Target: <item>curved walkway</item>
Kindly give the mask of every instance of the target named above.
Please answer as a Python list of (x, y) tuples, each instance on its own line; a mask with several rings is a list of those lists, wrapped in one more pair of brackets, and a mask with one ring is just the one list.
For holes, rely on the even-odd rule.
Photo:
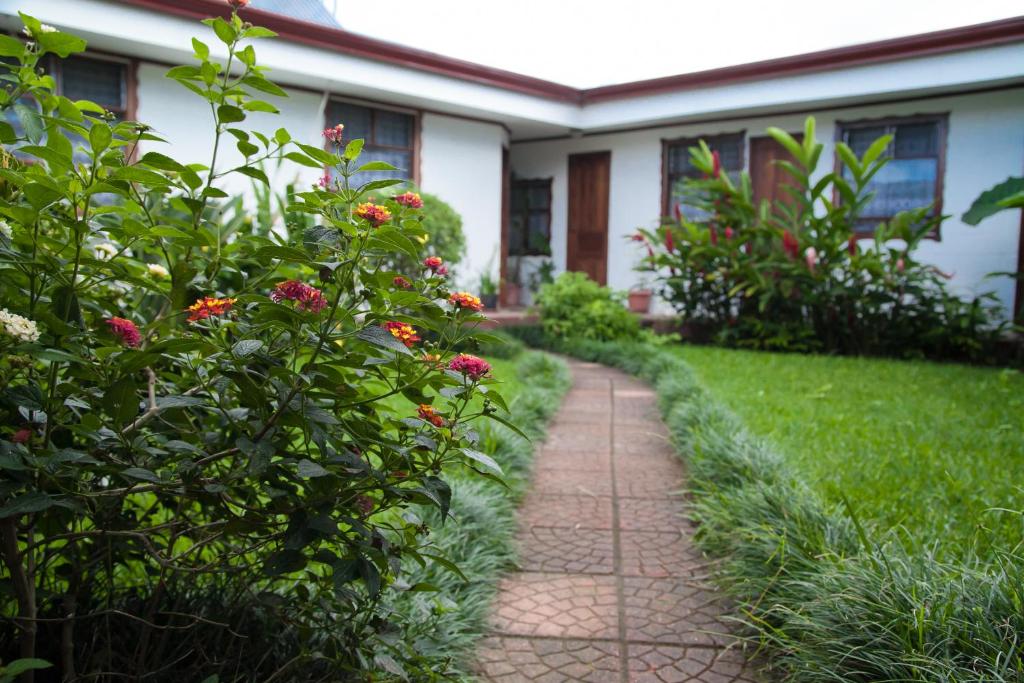
[(509, 683), (519, 681), (617, 683), (701, 683), (754, 682), (755, 678), (738, 647), (732, 647), (721, 601), (706, 584), (708, 565), (691, 543), (692, 527), (680, 516), (684, 505), (675, 492), (682, 488), (683, 467), (669, 445), (667, 429), (658, 417), (655, 394), (649, 387), (625, 374), (600, 365), (570, 361), (574, 384), (536, 457), (532, 486), (520, 509), (519, 570), (502, 580), (491, 618), (491, 634), (477, 651), (481, 679)]

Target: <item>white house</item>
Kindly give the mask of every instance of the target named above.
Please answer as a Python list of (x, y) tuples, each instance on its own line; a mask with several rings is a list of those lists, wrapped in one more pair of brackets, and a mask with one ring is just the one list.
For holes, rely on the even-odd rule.
[[(543, 253), (548, 243), (556, 269), (583, 270), (616, 289), (634, 286), (636, 250), (624, 239), (639, 226), (652, 226), (670, 209), (672, 181), (687, 172), (685, 148), (701, 137), (719, 151), (727, 170), (748, 169), (762, 198), (777, 192), (771, 161), (779, 152), (763, 135), (769, 125), (798, 132), (806, 115), (815, 115), (827, 159), (840, 138), (856, 146), (884, 131), (896, 134), (895, 159), (878, 183), (877, 219), (901, 208), (934, 202), (951, 217), (918, 256), (955, 275), (952, 283), (964, 293), (994, 290), (1009, 311), (1024, 302), (1024, 291), (1010, 278), (984, 279), (991, 272), (1019, 271), (1024, 257), (1024, 224), (1019, 211), (1001, 213), (972, 228), (958, 219), (982, 190), (1024, 171), (1024, 17), (672, 77), (581, 90), (350, 33), (337, 26), (316, 0), (256, 0), (242, 15), (277, 32), (280, 38), (257, 44), (259, 59), (291, 96), (280, 104), (281, 116), (253, 115), (252, 127), (287, 127), (295, 137), (319, 145), (321, 129), (342, 120), (351, 134), (367, 135), (367, 152), (407, 170), (423, 189), (441, 196), (462, 214), (470, 247), (465, 273), (478, 273), (489, 266), (510, 278), (510, 257)], [(190, 60), (190, 37), (208, 32), (197, 20), (227, 11), (224, 0), (0, 0), (0, 29), (16, 30), (18, 9), (89, 40), (89, 54), (55, 66), (59, 87), (70, 96), (93, 99), (124, 115), (149, 123), (175, 146), (176, 159), (204, 161), (212, 138), (200, 103), (164, 75), (169, 66)], [(316, 170), (287, 165), (277, 171), (275, 182), (315, 183)]]

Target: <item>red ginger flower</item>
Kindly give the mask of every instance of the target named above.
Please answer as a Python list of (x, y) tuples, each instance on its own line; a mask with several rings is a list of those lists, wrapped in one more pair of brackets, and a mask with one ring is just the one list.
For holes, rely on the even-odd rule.
[(665, 242), (665, 247), (668, 252), (671, 253), (675, 250), (674, 240), (671, 229), (666, 229)]
[(414, 209), (421, 209), (423, 206), (423, 201), (421, 197), (418, 193), (410, 192), (405, 192), (405, 193), (395, 196), (394, 201), (399, 204)]
[(710, 230), (710, 241), (711, 245), (715, 246), (719, 243), (717, 231), (713, 226)]
[(468, 377), (473, 381), (477, 381), (487, 376), (491, 370), (490, 364), (478, 357), (468, 354), (459, 354), (449, 362), (448, 368), (453, 371), (458, 372)]
[(798, 258), (799, 254), (799, 244), (797, 239), (789, 230), (785, 230), (783, 234), (783, 247), (788, 256), (792, 259)]
[(468, 292), (458, 292), (453, 294), (449, 298), (449, 302), (458, 308), (462, 309), (466, 309), (478, 312), (483, 309), (483, 305), (480, 299)]
[(358, 205), (355, 212), (358, 217), (362, 218), (368, 222), (374, 227), (378, 227), (391, 219), (391, 213), (386, 207), (368, 202), (365, 202)]
[(339, 123), (335, 126), (324, 130), (322, 134), (324, 138), (333, 143), (339, 145), (342, 143), (343, 137), (344, 125)]
[(397, 339), (403, 343), (406, 347), (411, 348), (415, 342), (421, 341), (421, 338), (416, 334), (416, 330), (411, 325), (397, 321), (390, 321), (383, 324), (382, 327), (391, 333)]
[(847, 245), (847, 249), (850, 255), (850, 256), (854, 256), (858, 253), (857, 244), (857, 239), (856, 235), (851, 235), (848, 241)]
[(186, 309), (189, 313), (188, 322), (195, 322), (215, 316), (223, 315), (230, 311), (238, 299), (230, 298), (203, 297), (190, 306)]
[(131, 348), (137, 348), (141, 343), (142, 337), (140, 332), (136, 325), (132, 321), (118, 317), (113, 317), (106, 320), (112, 334), (125, 346)]
[(423, 265), (435, 274), (442, 277), (448, 275), (448, 268), (443, 264), (443, 260), (437, 256), (431, 256), (423, 259)]
[(719, 152), (716, 150), (712, 152), (712, 160), (713, 164), (712, 177), (717, 179), (721, 173), (721, 162)]
[(297, 302), (296, 308), (301, 311), (308, 311), (317, 313), (327, 307), (328, 303), (321, 290), (296, 280), (289, 280), (278, 284), (270, 295), (271, 300), (277, 303), (288, 300)]
[(409, 289), (412, 287), (412, 283), (407, 279), (402, 276), (397, 276), (393, 278), (392, 283), (394, 287), (402, 289)]
[(439, 428), (443, 427), (446, 424), (444, 418), (436, 412), (432, 406), (425, 404), (419, 404), (417, 413), (419, 417), (425, 421), (430, 423)]

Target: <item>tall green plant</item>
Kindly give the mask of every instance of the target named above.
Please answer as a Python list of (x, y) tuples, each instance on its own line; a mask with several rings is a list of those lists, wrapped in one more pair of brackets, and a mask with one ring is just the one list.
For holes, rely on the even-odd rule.
[[(472, 423), (481, 417), (506, 422), (487, 361), (451, 351), (471, 338), (478, 317), (472, 297), (451, 298), (438, 260), (400, 274), (382, 266), (397, 254), (421, 262), (422, 213), (407, 201), (368, 201), (399, 181), (352, 182), (360, 171), (395, 170), (382, 162), (359, 163), (363, 140), (343, 140), (343, 125), (326, 130), (327, 148), (296, 142), (283, 127), (270, 134), (239, 128), (252, 112), (278, 112), (267, 99), (286, 96), (258, 64), (252, 40), (274, 35), (233, 15), (205, 20), (228, 57), (218, 62), (207, 44), (193, 38), (194, 63), (167, 72), (209, 110), (214, 135), (209, 158), (197, 163), (174, 160), (148, 125), (116, 121), (97, 105), (53, 94), (53, 80), (37, 68), (42, 57), (82, 51), (86, 43), (22, 15), (30, 41), (0, 35), (0, 54), (6, 61), (0, 107), (17, 115), (20, 128), (1, 121), (0, 216), (9, 228), (0, 239), (0, 549), (5, 593), (0, 644), (4, 659), (20, 656), (29, 681), (34, 657), (51, 660), (65, 679), (129, 677), (338, 680), (360, 671), (379, 671), (382, 678), (440, 678), (394, 645), (404, 626), (381, 604), (387, 592), (434, 589), (402, 581), (402, 563), (435, 564), (459, 572), (431, 542), (429, 526), (408, 511), (413, 504), (435, 508), (443, 525), (453, 496), (445, 477), (452, 468), (467, 468), (491, 479), (501, 475), (499, 464), (480, 451)], [(218, 184), (232, 174), (268, 184), (261, 163), (283, 158), (307, 167), (332, 169), (319, 185), (287, 196), (286, 232), (230, 217), (233, 203)], [(238, 166), (224, 165), (226, 145), (233, 145), (245, 161)]]

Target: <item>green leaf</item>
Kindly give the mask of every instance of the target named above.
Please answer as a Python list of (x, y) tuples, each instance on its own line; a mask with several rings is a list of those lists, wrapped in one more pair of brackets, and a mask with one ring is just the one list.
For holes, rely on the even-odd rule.
[(298, 152), (293, 151), (285, 154), (284, 157), (298, 164), (308, 167), (322, 170), (324, 165)]
[(152, 471), (144, 468), (136, 467), (131, 467), (122, 471), (121, 474), (126, 477), (133, 479), (147, 481), (153, 483), (162, 483), (162, 480)]
[(299, 475), (304, 478), (314, 478), (327, 476), (331, 473), (321, 466), (307, 459), (302, 459), (298, 464), (297, 470)]
[(486, 469), (499, 476), (505, 476), (499, 464), (493, 458), (486, 454), (469, 448), (464, 448), (460, 450), (465, 456), (482, 465)]
[(386, 162), (380, 161), (372, 161), (360, 166), (357, 170), (357, 172), (370, 171), (398, 171), (399, 169)]
[(112, 140), (112, 133), (110, 127), (105, 123), (101, 121), (94, 121), (90, 127), (89, 136), (90, 144), (94, 154), (98, 155), (108, 148)]
[(237, 36), (234, 27), (222, 18), (216, 17), (217, 18), (203, 20), (203, 22), (212, 28), (219, 39), (227, 45), (233, 44)]
[(157, 406), (161, 409), (181, 408), (205, 405), (207, 400), (198, 397), (179, 395), (168, 395), (159, 397), (156, 400)]
[(220, 123), (231, 123), (244, 121), (246, 116), (243, 110), (238, 107), (231, 105), (224, 104), (217, 107), (217, 118)]
[(102, 402), (106, 411), (119, 426), (138, 416), (139, 410), (139, 402), (137, 396), (139, 385), (132, 376), (124, 376), (111, 385), (104, 394)]
[(1012, 199), (1024, 191), (1024, 177), (1011, 177), (985, 191), (974, 201), (969, 209), (962, 216), (963, 222), (969, 225), (975, 226), (988, 217), (1008, 208), (1013, 208), (1012, 203), (1008, 205), (1003, 204), (1004, 200)]
[(140, 158), (140, 163), (160, 170), (169, 171), (180, 171), (185, 167), (180, 163), (168, 156), (155, 152), (148, 152)]
[(235, 356), (242, 358), (249, 356), (263, 348), (263, 342), (255, 339), (245, 339), (235, 343), (232, 348), (232, 351)]
[(410, 356), (414, 355), (406, 346), (387, 330), (377, 325), (373, 325), (362, 329), (357, 335), (358, 338), (377, 346)]
[(260, 169), (249, 166), (241, 166), (234, 169), (233, 171), (254, 179), (258, 180), (264, 184), (269, 186), (269, 180), (264, 172)]
[(39, 512), (49, 508), (56, 504), (55, 498), (41, 492), (30, 492), (9, 501), (0, 508), (0, 518), (4, 518)]
[(243, 109), (249, 111), (264, 112), (277, 114), (280, 113), (279, 109), (271, 104), (261, 100), (249, 100), (243, 104)]
[(0, 671), (4, 674), (10, 676), (17, 676), (29, 670), (37, 670), (49, 668), (53, 665), (45, 660), (33, 658), (25, 658), (15, 660), (4, 666)]
[(54, 32), (33, 32), (33, 37), (43, 51), (53, 53), (62, 58), (67, 58), (73, 53), (83, 52), (86, 48), (86, 41), (76, 36), (58, 31)]
[(269, 80), (259, 75), (251, 75), (244, 78), (242, 83), (256, 90), (266, 93), (281, 97), (288, 97), (287, 92)]
[(356, 139), (349, 142), (346, 146), (344, 156), (347, 160), (351, 161), (357, 158), (361, 152), (364, 144), (364, 139)]
[(0, 34), (0, 57), (8, 57), (21, 58), (25, 51), (25, 44), (21, 41), (11, 36)]
[(253, 26), (244, 30), (242, 36), (245, 38), (266, 38), (275, 37), (279, 34), (271, 30), (264, 27), (257, 26)]
[(193, 37), (192, 40), (192, 46), (197, 57), (202, 61), (207, 60), (211, 51), (208, 46), (197, 38)]

